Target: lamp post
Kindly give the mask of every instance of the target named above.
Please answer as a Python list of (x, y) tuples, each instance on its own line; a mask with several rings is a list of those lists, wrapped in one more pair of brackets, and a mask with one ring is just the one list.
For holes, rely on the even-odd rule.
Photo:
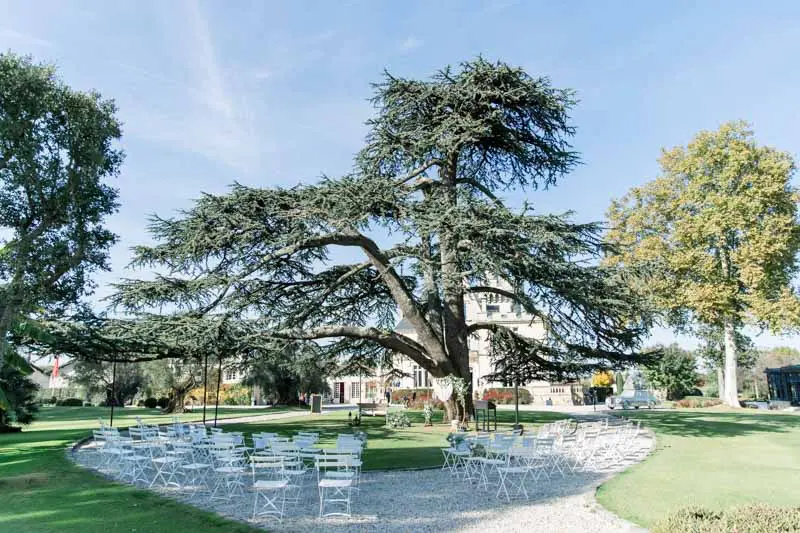
[(206, 422), (206, 415), (207, 393), (207, 383), (208, 359), (208, 355), (206, 351), (204, 362), (204, 384), (203, 388), (204, 392), (203, 397), (203, 426)]
[(116, 365), (116, 360), (112, 358), (112, 374), (111, 405), (110, 420), (110, 424), (113, 428), (114, 410), (116, 400), (115, 395), (115, 387)]
[(218, 369), (218, 373), (217, 386), (215, 407), (214, 420), (214, 427), (217, 427), (217, 422), (219, 402), (220, 389), (221, 385), (222, 367), (222, 360), (219, 356)]

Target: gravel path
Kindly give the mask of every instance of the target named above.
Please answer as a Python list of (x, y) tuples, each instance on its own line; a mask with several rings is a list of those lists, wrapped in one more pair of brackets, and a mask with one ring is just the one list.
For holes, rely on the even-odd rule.
[[(215, 511), (224, 516), (273, 531), (300, 532), (324, 531), (329, 532), (376, 532), (383, 531), (505, 533), (528, 531), (599, 533), (646, 531), (615, 516), (596, 503), (594, 496), (597, 486), (631, 464), (640, 461), (654, 446), (654, 437), (648, 432), (638, 438), (636, 451), (628, 456), (624, 463), (599, 471), (569, 473), (563, 478), (557, 474), (551, 479), (527, 483), (530, 500), (506, 502), (495, 497), (496, 487), (485, 490), (453, 476), (447, 471), (432, 470), (362, 473), (359, 491), (353, 494), (353, 517), (318, 519), (318, 496), (314, 478), (307, 479), (303, 498), (296, 504), (287, 504), (287, 515), (281, 525), (271, 519), (251, 520), (252, 500), (249, 495), (237, 498), (235, 503), (212, 501), (202, 494), (191, 498), (172, 489), (158, 489), (159, 493), (204, 509)], [(79, 449), (73, 456), (76, 461), (85, 464), (89, 452)]]

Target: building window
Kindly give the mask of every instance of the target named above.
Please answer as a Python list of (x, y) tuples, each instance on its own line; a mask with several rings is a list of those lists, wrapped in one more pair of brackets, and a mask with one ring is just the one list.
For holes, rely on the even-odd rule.
[(237, 373), (236, 369), (226, 369), (224, 373), (224, 379), (229, 381), (237, 379)]
[(430, 376), (427, 371), (426, 371), (417, 365), (414, 365), (413, 370), (414, 388), (427, 388), (431, 387), (431, 383)]
[(500, 306), (495, 304), (487, 304), (486, 307), (486, 313), (489, 314), (495, 313), (499, 313), (500, 310)]
[(360, 400), (360, 395), (361, 383), (357, 382), (353, 382), (352, 384), (351, 382), (351, 398), (359, 398)]
[(339, 399), (340, 395), (340, 383), (338, 382), (334, 382), (333, 395), (334, 399)]
[(377, 383), (375, 382), (369, 382), (367, 383), (366, 384), (366, 389), (365, 393), (367, 399), (375, 399), (377, 396)]

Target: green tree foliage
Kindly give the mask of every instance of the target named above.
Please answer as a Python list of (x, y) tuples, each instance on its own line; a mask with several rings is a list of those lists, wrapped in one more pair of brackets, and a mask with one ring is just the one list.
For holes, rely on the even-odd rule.
[[(579, 161), (568, 142), (573, 133), (568, 114), (574, 104), (572, 91), (554, 88), (548, 79), (532, 77), (520, 69), (479, 59), (446, 69), (423, 81), (386, 76), (374, 89), (375, 116), (368, 122), (369, 132), (351, 175), (290, 188), (251, 188), (236, 184), (226, 195), (205, 195), (177, 218), (155, 218), (150, 226), (156, 245), (136, 247), (133, 265), (163, 273), (154, 280), (130, 280), (120, 284), (113, 303), (151, 325), (163, 325), (162, 338), (176, 337), (175, 327), (204, 331), (195, 321), (225, 322), (242, 333), (225, 337), (263, 355), (295, 341), (317, 341), (325, 359), (379, 361), (388, 369), (395, 353), (409, 358), (436, 377), (451, 376), (469, 378), (468, 336), (483, 332), (510, 351), (526, 379), (566, 379), (581, 371), (627, 364), (637, 359), (636, 349), (647, 325), (620, 269), (595, 264), (608, 251), (598, 224), (574, 224), (567, 215), (536, 215), (528, 205), (512, 210), (498, 195), (502, 191), (552, 186)], [(493, 293), (508, 298), (546, 324), (550, 341), (526, 339), (499, 323), (466, 323), (465, 299)], [(414, 336), (394, 330), (398, 312), (409, 322)], [(335, 249), (347, 249), (359, 256), (351, 262)], [(467, 404), (456, 413), (465, 418), (472, 395), (468, 394)], [(166, 358), (178, 342), (155, 356)], [(168, 316), (158, 314), (159, 309), (176, 310)], [(506, 288), (493, 284), (499, 278)]]
[(142, 372), (146, 386), (159, 395), (165, 395), (170, 399), (165, 411), (169, 413), (183, 413), (186, 395), (194, 388), (202, 383), (202, 375), (203, 369), (201, 364), (193, 359), (180, 359), (174, 358), (150, 361), (142, 364)]
[(654, 387), (665, 390), (668, 400), (679, 399), (696, 388), (698, 377), (695, 357), (691, 352), (682, 349), (674, 343), (666, 347), (661, 347), (661, 357), (651, 364), (645, 367), (644, 372), (648, 380)]
[(116, 370), (113, 363), (88, 360), (77, 360), (74, 367), (74, 383), (86, 388), (87, 392), (91, 394), (100, 393), (104, 395), (104, 404), (108, 406), (112, 405), (123, 406), (133, 400), (137, 393), (144, 388), (145, 378), (140, 365), (134, 364), (116, 363)]
[(800, 324), (800, 303), (790, 283), (797, 270), (796, 258), (800, 242), (797, 219), (796, 192), (790, 183), (796, 167), (789, 153), (758, 145), (746, 124), (734, 121), (713, 132), (702, 131), (686, 146), (663, 151), (660, 160), (662, 175), (643, 186), (632, 189), (622, 200), (613, 202), (609, 211), (609, 239), (619, 245), (618, 253), (609, 258), (608, 265), (648, 266), (652, 275), (641, 278), (636, 288), (650, 297), (672, 325), (682, 327), (699, 324), (722, 329), (725, 349), (725, 403), (738, 408), (736, 330), (743, 325), (755, 324), (777, 330)]
[[(112, 101), (102, 99), (99, 94), (74, 91), (57, 78), (53, 67), (33, 63), (32, 59), (9, 54), (0, 54), (0, 370), (6, 364), (11, 364), (14, 351), (8, 344), (8, 335), (35, 314), (63, 311), (92, 289), (88, 274), (97, 269), (108, 269), (107, 254), (116, 237), (103, 226), (106, 216), (117, 210), (117, 192), (105, 182), (118, 174), (124, 154), (113, 145), (120, 137), (120, 125), (114, 115), (116, 108)], [(0, 394), (0, 407), (4, 396)]]
[[(283, 346), (280, 350), (270, 353), (254, 353), (240, 365), (245, 372), (244, 384), (259, 386), (265, 395), (271, 397), (276, 404), (297, 405), (301, 394), (322, 393), (329, 391), (326, 378), (331, 369), (330, 365), (326, 363), (324, 354), (320, 354), (316, 345), (309, 343), (294, 343)], [(357, 375), (353, 372), (348, 375)]]
[(36, 401), (36, 394), (39, 387), (28, 378), (23, 370), (16, 365), (7, 364), (0, 371), (0, 390), (4, 391), (6, 407), (0, 407), (0, 430), (12, 424), (31, 424), (38, 409)]

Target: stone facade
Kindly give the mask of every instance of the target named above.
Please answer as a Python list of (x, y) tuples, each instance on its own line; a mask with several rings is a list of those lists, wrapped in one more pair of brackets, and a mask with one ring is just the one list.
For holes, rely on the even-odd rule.
[[(384, 402), (386, 389), (434, 388), (433, 378), (407, 357), (399, 356), (395, 362), (396, 368), (408, 377), (397, 378), (385, 388), (381, 375), (385, 373), (380, 368), (374, 371), (374, 377), (349, 376), (328, 380), (332, 392), (326, 399), (334, 403)], [(495, 322), (503, 325), (526, 337), (543, 339), (546, 333), (541, 321), (524, 312), (510, 299), (493, 293), (469, 294), (465, 306), (467, 322)], [(543, 381), (536, 381), (523, 385), (531, 394), (532, 404), (573, 405), (583, 403), (583, 387), (578, 383), (551, 383)], [(488, 381), (482, 377), (492, 372), (490, 345), (487, 332), (481, 331), (469, 339), (470, 359), (474, 391), (481, 395), (488, 388), (504, 387), (503, 383)], [(395, 330), (414, 339), (414, 330), (406, 320), (402, 318)], [(502, 281), (496, 280), (495, 287), (510, 289)]]

